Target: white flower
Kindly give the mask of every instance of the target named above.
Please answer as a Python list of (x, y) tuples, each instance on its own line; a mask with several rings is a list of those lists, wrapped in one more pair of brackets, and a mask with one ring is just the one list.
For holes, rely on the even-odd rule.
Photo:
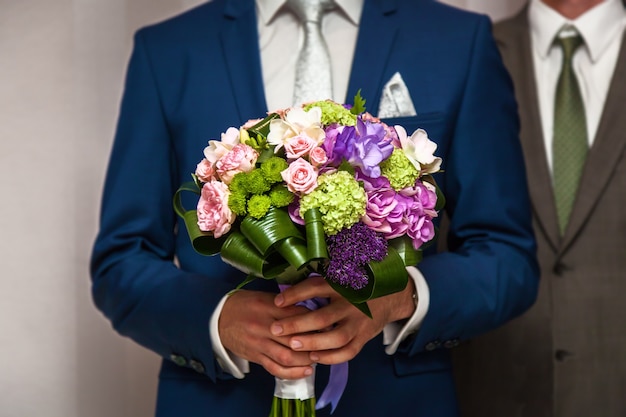
[(422, 129), (418, 129), (408, 138), (406, 131), (402, 126), (396, 125), (394, 127), (397, 133), (402, 149), (407, 157), (416, 168), (423, 174), (428, 174), (438, 172), (442, 163), (442, 159), (433, 155), (437, 148), (437, 144), (429, 139), (426, 131)]
[(325, 138), (325, 133), (322, 127), (321, 120), (322, 112), (319, 107), (312, 107), (308, 112), (300, 108), (292, 108), (287, 111), (284, 119), (275, 119), (270, 122), (270, 130), (267, 139), (268, 144), (275, 146), (275, 153), (293, 137), (303, 134), (316, 141), (318, 145), (322, 143)]
[(234, 146), (240, 143), (240, 137), (239, 130), (231, 126), (226, 132), (221, 134), (221, 141), (214, 140), (210, 140), (207, 147), (204, 150), (205, 157), (210, 163), (214, 164), (227, 153), (234, 148)]

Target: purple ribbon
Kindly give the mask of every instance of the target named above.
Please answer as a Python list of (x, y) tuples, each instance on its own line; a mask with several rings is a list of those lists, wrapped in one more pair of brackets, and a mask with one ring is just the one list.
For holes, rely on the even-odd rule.
[(316, 404), (316, 410), (322, 409), (331, 403), (331, 414), (334, 412), (347, 384), (348, 374), (348, 362), (344, 362), (330, 366), (330, 374), (328, 383)]
[[(344, 362), (338, 364), (330, 365), (329, 381), (318, 400), (315, 409), (317, 410), (322, 409), (331, 403), (331, 414), (333, 413), (344, 391), (347, 384), (348, 374), (348, 362)], [(317, 297), (297, 303), (296, 305), (303, 306), (312, 311), (316, 310), (329, 304), (329, 300), (324, 298)], [(283, 284), (279, 284), (279, 288), (281, 292), (290, 287), (290, 285)]]

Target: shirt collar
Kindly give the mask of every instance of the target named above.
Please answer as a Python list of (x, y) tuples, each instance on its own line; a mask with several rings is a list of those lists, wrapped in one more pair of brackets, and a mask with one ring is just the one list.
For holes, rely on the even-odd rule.
[[(265, 25), (268, 25), (286, 2), (285, 0), (256, 0), (257, 10), (259, 11), (259, 15)], [(363, 6), (364, 0), (335, 0), (335, 2), (338, 6), (354, 25), (358, 26)]]
[(550, 51), (554, 39), (564, 24), (574, 25), (583, 38), (590, 57), (593, 62), (598, 60), (617, 35), (621, 37), (626, 19), (626, 10), (621, 0), (606, 0), (586, 12), (574, 20), (567, 19), (540, 0), (531, 0), (528, 14), (532, 38), (537, 52), (542, 59), (546, 58)]

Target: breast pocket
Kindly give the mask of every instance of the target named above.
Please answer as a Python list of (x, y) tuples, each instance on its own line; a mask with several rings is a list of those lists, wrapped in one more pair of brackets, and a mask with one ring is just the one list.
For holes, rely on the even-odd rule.
[(422, 129), (426, 131), (430, 139), (439, 144), (445, 143), (445, 138), (448, 134), (449, 123), (446, 122), (446, 113), (439, 111), (434, 112), (418, 113), (418, 116), (387, 118), (381, 120), (381, 121), (392, 127), (398, 125), (402, 126), (406, 131), (409, 136), (418, 129)]

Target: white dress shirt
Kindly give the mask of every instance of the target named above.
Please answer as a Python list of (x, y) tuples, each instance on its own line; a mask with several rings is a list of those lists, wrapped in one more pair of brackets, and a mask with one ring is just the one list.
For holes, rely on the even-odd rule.
[[(257, 0), (258, 27), (261, 61), (268, 110), (276, 110), (292, 106), (296, 64), (299, 50), (304, 38), (302, 29), (298, 18), (284, 6), (285, 0)], [(352, 101), (352, 97), (346, 97), (351, 67), (358, 34), (358, 25), (363, 6), (363, 0), (335, 0), (336, 8), (324, 14), (322, 21), (322, 31), (328, 47), (331, 59), (333, 87), (333, 100), (343, 103)]]
[[(300, 23), (294, 14), (284, 7), (285, 0), (256, 0), (257, 21), (260, 44), (262, 70), (267, 106), (270, 111), (292, 106), (296, 62), (300, 45), (304, 39)], [(322, 29), (329, 48), (332, 64), (333, 90), (334, 100), (338, 102), (351, 102), (352, 98), (346, 98), (350, 73), (358, 32), (358, 26), (363, 6), (363, 0), (334, 0), (338, 7), (324, 15), (322, 22)], [(402, 341), (418, 330), (428, 310), (429, 304), (429, 290), (423, 275), (415, 268), (409, 268), (409, 276), (415, 284), (418, 303), (414, 314), (405, 324), (391, 323), (384, 327), (383, 342), (386, 346), (386, 354), (394, 354)], [(218, 328), (219, 315), (228, 296), (225, 296), (217, 306), (210, 321), (210, 333), (212, 345), (218, 364), (227, 372), (240, 379), (249, 371), (249, 362), (226, 350), (220, 340)]]
[(574, 26), (584, 40), (584, 45), (577, 49), (573, 59), (573, 66), (578, 80), (585, 109), (589, 147), (593, 144), (618, 56), (626, 20), (626, 13), (622, 0), (605, 0), (574, 20), (569, 20), (539, 0), (531, 0), (528, 13), (531, 32), (532, 50), (537, 86), (540, 113), (548, 165), (552, 171), (552, 153), (554, 105), (556, 86), (561, 69), (562, 52), (560, 47), (553, 45), (553, 41), (565, 23)]

